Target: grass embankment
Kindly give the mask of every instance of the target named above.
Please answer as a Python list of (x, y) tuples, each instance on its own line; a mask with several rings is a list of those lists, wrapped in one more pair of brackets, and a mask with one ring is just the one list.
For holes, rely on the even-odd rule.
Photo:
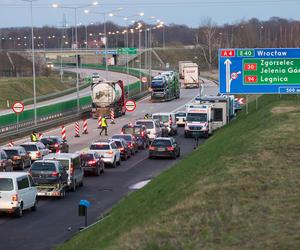
[[(0, 78), (0, 109), (7, 109), (7, 99), (10, 105), (15, 101), (22, 101), (33, 97), (33, 86), (32, 77), (9, 77), (5, 78)], [(75, 84), (74, 75), (72, 80), (72, 75), (68, 74), (67, 73), (62, 84), (60, 78), (57, 74), (52, 74), (48, 77), (42, 76), (36, 78), (36, 85), (37, 97), (39, 98), (40, 96), (53, 94), (53, 95), (57, 94), (68, 89), (74, 88)], [(71, 77), (71, 79), (65, 78), (67, 77)], [(51, 99), (51, 95), (50, 97), (46, 99)], [(30, 104), (30, 101), (26, 102)]]
[(78, 235), (58, 249), (299, 249), (300, 243), (300, 153), (300, 100), (295, 96), (285, 96), (281, 99), (277, 96), (264, 96), (259, 99), (259, 110), (255, 111), (255, 103), (251, 103), (248, 116), (243, 112), (230, 125), (219, 130), (209, 140), (190, 155), (155, 179), (143, 189), (136, 192), (125, 198), (110, 212), (110, 216), (92, 228)]

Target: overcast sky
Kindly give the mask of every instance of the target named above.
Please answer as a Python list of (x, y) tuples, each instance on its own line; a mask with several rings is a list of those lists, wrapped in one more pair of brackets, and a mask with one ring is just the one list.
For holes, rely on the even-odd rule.
[[(273, 16), (300, 20), (300, 0), (204, 0), (109, 0), (98, 0), (99, 6), (95, 7), (78, 9), (78, 23), (86, 24), (103, 20), (102, 16), (94, 14), (85, 14), (83, 9), (88, 9), (100, 12), (108, 12), (116, 9), (120, 7), (125, 8), (118, 14), (125, 16), (133, 16), (140, 12), (145, 12), (144, 19), (148, 19), (152, 16), (167, 23), (185, 24), (193, 27), (197, 27), (205, 17), (211, 17), (217, 24), (232, 23), (245, 19), (256, 17), (262, 20), (266, 20)], [(95, 0), (34, 0), (33, 5), (34, 26), (41, 26), (45, 25), (56, 26), (62, 26), (64, 13), (66, 17), (66, 22), (70, 25), (74, 25), (74, 10), (70, 9), (55, 9), (50, 7), (54, 2), (66, 7), (76, 7), (93, 2)], [(25, 2), (21, 0), (0, 0), (0, 27), (30, 26), (30, 21), (29, 2)], [(109, 20), (116, 22), (120, 24), (124, 24), (124, 20), (120, 17), (110, 17)]]

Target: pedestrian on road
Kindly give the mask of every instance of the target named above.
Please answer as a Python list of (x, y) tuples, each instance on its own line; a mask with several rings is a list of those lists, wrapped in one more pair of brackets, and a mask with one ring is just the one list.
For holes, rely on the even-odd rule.
[(37, 142), (39, 139), (39, 138), (37, 133), (34, 129), (32, 133), (30, 136), (31, 141), (33, 142)]
[(107, 136), (108, 135), (107, 132), (107, 121), (105, 116), (104, 115), (101, 119), (101, 127), (100, 136), (101, 136), (103, 131), (105, 131), (105, 135)]

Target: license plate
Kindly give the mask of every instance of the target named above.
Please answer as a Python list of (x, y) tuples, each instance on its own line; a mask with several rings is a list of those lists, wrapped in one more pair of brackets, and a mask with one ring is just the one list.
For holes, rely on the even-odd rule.
[(166, 150), (163, 148), (158, 148), (157, 151), (162, 152)]

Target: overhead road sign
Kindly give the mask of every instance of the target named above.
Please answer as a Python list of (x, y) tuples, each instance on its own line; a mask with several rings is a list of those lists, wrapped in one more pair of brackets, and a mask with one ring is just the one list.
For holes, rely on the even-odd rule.
[(225, 94), (300, 94), (300, 49), (286, 48), (270, 48), (266, 49), (219, 49), (219, 67), (220, 93)]
[(131, 47), (133, 48), (118, 48), (117, 50), (117, 54), (128, 54), (133, 55), (137, 54), (137, 48)]
[(96, 51), (95, 54), (98, 55), (113, 54), (117, 54), (117, 50), (112, 50), (104, 51), (106, 50), (102, 50), (100, 51)]
[(24, 110), (24, 104), (21, 102), (15, 102), (12, 107), (13, 111), (17, 114), (22, 113)]
[(136, 108), (136, 102), (132, 100), (128, 100), (127, 102), (126, 100), (125, 107), (128, 112), (133, 112)]

